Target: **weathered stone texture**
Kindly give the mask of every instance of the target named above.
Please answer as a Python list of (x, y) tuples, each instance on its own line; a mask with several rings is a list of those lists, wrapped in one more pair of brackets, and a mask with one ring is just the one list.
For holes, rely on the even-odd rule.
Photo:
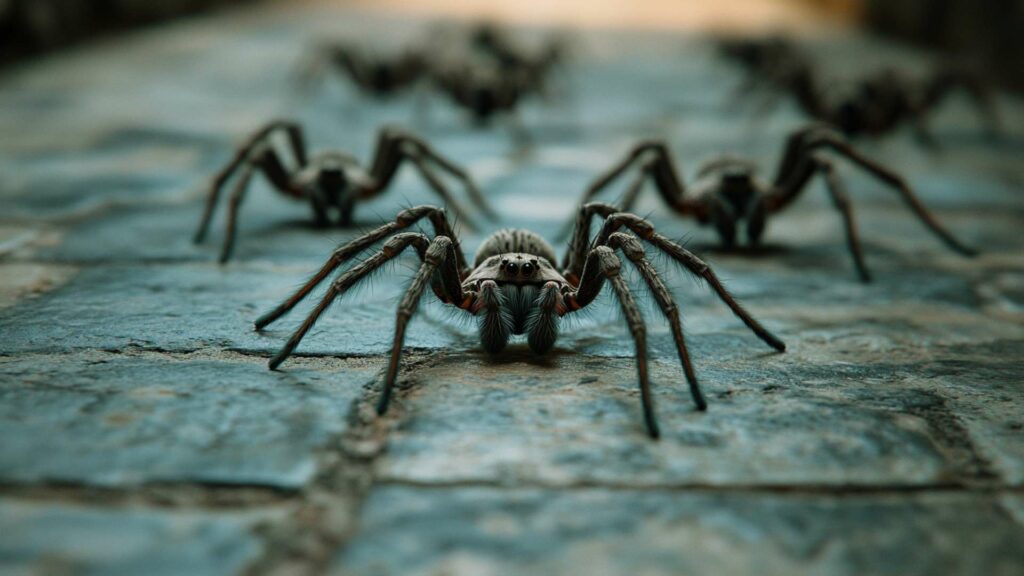
[[(710, 404), (706, 414), (695, 411), (666, 322), (642, 289), (653, 387), (664, 438), (655, 443), (644, 435), (632, 342), (613, 299), (605, 293), (585, 317), (566, 318), (554, 354), (537, 359), (520, 340), (494, 359), (480, 350), (474, 321), (427, 297), (406, 338), (407, 352), (390, 413), (378, 418), (373, 409), (392, 336), (396, 305), (418, 260), (410, 254), (331, 307), (288, 363), (271, 373), (265, 363), (317, 302), (320, 291), (263, 333), (251, 323), (306, 280), (337, 244), (389, 219), (403, 206), (439, 201), (409, 169), (389, 192), (357, 209), (355, 228), (315, 229), (306, 206), (278, 197), (256, 181), (242, 210), (235, 261), (216, 265), (224, 218), (221, 208), (206, 244), (191, 243), (209, 178), (245, 134), (269, 118), (291, 115), (306, 125), (312, 150), (338, 148), (369, 159), (378, 127), (389, 122), (411, 127), (475, 175), (501, 219), (460, 228), (468, 255), (498, 226), (529, 226), (553, 242), (587, 183), (643, 137), (667, 140), (688, 183), (703, 160), (723, 151), (752, 156), (770, 176), (787, 133), (803, 121), (788, 104), (759, 120), (750, 106), (724, 104), (739, 79), (699, 38), (615, 32), (581, 33), (559, 104), (529, 103), (521, 117), (535, 144), (521, 150), (502, 123), (489, 130), (472, 130), (441, 99), (427, 98), (426, 114), (417, 114), (415, 98), (376, 103), (357, 95), (334, 76), (303, 92), (290, 76), (308, 41), (319, 34), (398, 45), (422, 32), (421, 22), (307, 7), (305, 12), (271, 7), (177, 24), (48, 59), (0, 78), (0, 134), (0, 178), (0, 571), (93, 573), (468, 574), (1024, 574), (1024, 394), (1024, 259), (1020, 251), (1024, 170), (1019, 157), (1024, 107), (1002, 98), (1008, 133), (1000, 144), (983, 139), (968, 103), (954, 99), (933, 120), (942, 151), (923, 151), (908, 134), (861, 146), (900, 171), (949, 227), (984, 253), (973, 260), (950, 254), (881, 183), (842, 163), (875, 282), (857, 282), (836, 212), (819, 183), (770, 224), (760, 249), (720, 250), (714, 231), (671, 215), (652, 188), (641, 197), (636, 210), (710, 262), (731, 291), (789, 346), (783, 355), (765, 346), (703, 285), (649, 251), (679, 302), (693, 363)], [(928, 61), (919, 54), (851, 34), (812, 41), (814, 53), (841, 75), (894, 59), (916, 69)], [(626, 182), (601, 198), (617, 199)]]

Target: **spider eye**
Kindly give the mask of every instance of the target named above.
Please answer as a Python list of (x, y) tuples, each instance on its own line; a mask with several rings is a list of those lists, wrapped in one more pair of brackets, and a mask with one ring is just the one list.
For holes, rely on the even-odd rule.
[(534, 270), (534, 266), (531, 262), (527, 262), (522, 265), (522, 269), (523, 275), (529, 276)]
[(507, 264), (506, 269), (507, 270), (509, 274), (513, 275), (517, 274), (518, 269), (518, 265), (515, 263), (511, 263), (511, 262)]

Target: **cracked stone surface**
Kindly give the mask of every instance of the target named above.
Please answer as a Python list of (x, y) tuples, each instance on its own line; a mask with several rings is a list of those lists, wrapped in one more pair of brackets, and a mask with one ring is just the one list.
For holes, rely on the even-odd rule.
[(0, 361), (0, 376), (8, 385), (1, 388), (0, 433), (7, 439), (0, 455), (0, 482), (27, 483), (42, 481), (120, 486), (158, 482), (199, 482), (215, 484), (261, 485), (283, 489), (300, 489), (315, 473), (314, 450), (344, 430), (347, 407), (376, 371), (350, 363), (335, 371), (294, 368), (285, 373), (271, 373), (255, 358), (236, 360), (149, 357), (127, 358), (104, 354), (65, 355), (61, 362), (47, 365), (44, 357), (34, 355)]
[[(894, 574), (1016, 574), (1024, 558), (1020, 548), (1024, 534), (992, 497), (959, 494), (830, 496), (732, 493), (713, 494), (664, 491), (612, 491), (595, 487), (568, 491), (474, 488), (453, 489), (389, 487), (372, 494), (364, 510), (365, 531), (337, 559), (335, 575), (468, 573), (497, 575), (542, 572), (605, 574)], [(940, 542), (954, 539), (962, 549), (943, 546)], [(956, 554), (956, 550), (971, 549), (970, 555)]]
[(258, 516), (251, 512), (235, 514), (113, 509), (75, 505), (15, 501), (4, 497), (0, 502), (0, 527), (5, 535), (0, 544), (0, 570), (7, 574), (125, 574), (141, 573), (165, 575), (181, 574), (213, 575), (237, 572), (259, 555), (261, 544), (250, 532)]
[[(458, 226), (468, 256), (497, 227), (529, 227), (554, 242), (585, 186), (640, 138), (665, 139), (689, 183), (703, 161), (723, 152), (747, 155), (771, 174), (787, 133), (803, 121), (789, 104), (758, 118), (752, 104), (726, 105), (740, 78), (700, 37), (636, 32), (579, 32), (560, 100), (527, 104), (521, 118), (534, 143), (523, 149), (503, 122), (488, 130), (472, 129), (440, 99), (373, 102), (332, 76), (302, 91), (290, 75), (310, 38), (329, 35), (398, 46), (423, 32), (424, 21), (307, 5), (230, 11), (104, 41), (10, 71), (0, 81), (0, 132), (19, 136), (0, 140), (0, 482), (0, 573), (59, 573), (452, 575), (549, 574), (1024, 574), (1024, 316), (1024, 164), (1024, 107), (1015, 96), (999, 96), (1007, 130), (1000, 142), (985, 140), (968, 102), (952, 98), (930, 122), (943, 148), (927, 151), (903, 133), (860, 147), (900, 171), (944, 223), (983, 254), (970, 260), (948, 252), (883, 185), (843, 163), (841, 170), (853, 200), (874, 283), (857, 282), (837, 214), (819, 182), (769, 225), (761, 248), (722, 250), (713, 231), (673, 216), (652, 189), (641, 195), (636, 211), (707, 260), (748, 309), (788, 344), (782, 355), (765, 346), (703, 285), (650, 252), (679, 303), (691, 355), (710, 409), (695, 411), (666, 322), (642, 289), (652, 381), (663, 438), (651, 442), (643, 428), (632, 341), (612, 298), (604, 293), (586, 315), (565, 319), (554, 353), (539, 359), (518, 339), (498, 358), (480, 351), (474, 322), (427, 296), (407, 335), (403, 368), (389, 413), (378, 417), (374, 409), (391, 344), (395, 307), (419, 262), (410, 254), (331, 307), (286, 364), (272, 373), (265, 365), (323, 294), (321, 288), (280, 322), (256, 333), (251, 323), (306, 280), (336, 245), (388, 220), (404, 206), (439, 202), (413, 171), (405, 168), (390, 191), (356, 209), (356, 227), (316, 229), (307, 206), (287, 201), (256, 180), (243, 207), (234, 261), (216, 264), (224, 226), (222, 206), (205, 244), (191, 243), (208, 180), (247, 132), (268, 119), (289, 116), (304, 123), (312, 150), (339, 148), (367, 160), (379, 125), (400, 124), (420, 133), (473, 174), (501, 219)], [(807, 41), (837, 78), (888, 61), (923, 70), (926, 55), (845, 32)]]

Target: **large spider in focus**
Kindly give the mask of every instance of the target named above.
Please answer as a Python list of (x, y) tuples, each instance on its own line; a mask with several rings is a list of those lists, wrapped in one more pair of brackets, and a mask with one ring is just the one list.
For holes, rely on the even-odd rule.
[(693, 217), (702, 225), (713, 224), (726, 248), (734, 246), (738, 224), (745, 223), (749, 244), (757, 244), (762, 236), (768, 217), (785, 209), (796, 200), (816, 174), (822, 174), (832, 201), (844, 220), (848, 246), (860, 278), (869, 283), (871, 277), (863, 257), (851, 202), (827, 152), (831, 152), (852, 162), (895, 190), (924, 224), (950, 248), (963, 255), (972, 256), (977, 252), (956, 239), (927, 209), (900, 175), (856, 150), (838, 133), (826, 126), (813, 125), (794, 131), (788, 138), (774, 178), (769, 182), (755, 176), (755, 166), (751, 161), (733, 156), (725, 156), (711, 160), (698, 169), (698, 180), (688, 190), (679, 176), (668, 147), (664, 142), (652, 141), (638, 143), (625, 157), (592, 183), (582, 197), (577, 226), (593, 212), (606, 212), (605, 204), (587, 204), (593, 197), (634, 164), (639, 164), (641, 169), (623, 197), (620, 210), (630, 210), (648, 178), (652, 180), (667, 205), (679, 215)]
[[(204, 239), (220, 195), (227, 181), (241, 168), (230, 196), (224, 241), (220, 257), (222, 264), (230, 258), (235, 241), (237, 216), (253, 173), (258, 170), (264, 175), (276, 191), (289, 198), (310, 202), (317, 226), (328, 226), (333, 211), (340, 226), (350, 226), (356, 203), (374, 198), (387, 189), (403, 162), (410, 160), (430, 187), (458, 217), (470, 225), (472, 221), (466, 212), (452, 196), (435, 172), (436, 167), (462, 182), (472, 202), (490, 219), (497, 217), (468, 174), (416, 136), (393, 128), (382, 129), (379, 133), (375, 150), (368, 168), (364, 168), (355, 157), (340, 151), (327, 151), (308, 157), (302, 126), (292, 121), (277, 120), (268, 123), (251, 134), (238, 148), (232, 159), (211, 179), (204, 211), (193, 240), (198, 244)], [(294, 168), (287, 167), (274, 147), (271, 138), (277, 132), (285, 132), (294, 161)]]
[[(749, 315), (726, 290), (710, 267), (695, 255), (656, 231), (651, 223), (633, 214), (620, 212), (610, 205), (593, 205), (601, 208), (588, 211), (586, 220), (581, 219), (567, 253), (563, 269), (559, 273), (554, 249), (536, 233), (520, 229), (499, 231), (482, 242), (471, 269), (442, 208), (421, 206), (401, 211), (394, 220), (338, 248), (308, 282), (276, 308), (255, 321), (257, 331), (280, 318), (346, 262), (381, 241), (387, 240), (380, 250), (338, 273), (320, 302), (268, 364), (275, 370), (292, 352), (332, 302), (411, 245), (422, 262), (399, 305), (391, 354), (376, 412), (385, 413), (398, 372), (406, 327), (428, 285), (439, 300), (477, 317), (481, 344), (491, 355), (503, 351), (511, 336), (525, 334), (530, 348), (539, 355), (550, 351), (558, 337), (560, 317), (592, 305), (607, 280), (611, 285), (634, 339), (642, 407), (648, 433), (654, 438), (660, 436), (649, 383), (645, 324), (641, 311), (622, 273), (619, 251), (634, 265), (669, 323), (693, 400), (700, 411), (706, 409), (706, 402), (698, 383), (683, 336), (678, 307), (658, 272), (645, 256), (645, 242), (669, 256), (696, 277), (703, 279), (758, 337), (781, 352), (786, 345)], [(604, 216), (604, 224), (592, 241), (587, 239), (591, 215)], [(425, 218), (431, 222), (435, 235), (404, 231)]]
[(303, 81), (308, 82), (320, 73), (324, 64), (329, 64), (331, 68), (347, 76), (355, 86), (368, 95), (384, 98), (391, 97), (410, 89), (429, 74), (430, 70), (422, 50), (410, 48), (393, 55), (384, 55), (369, 52), (347, 43), (326, 43), (315, 47), (303, 72)]

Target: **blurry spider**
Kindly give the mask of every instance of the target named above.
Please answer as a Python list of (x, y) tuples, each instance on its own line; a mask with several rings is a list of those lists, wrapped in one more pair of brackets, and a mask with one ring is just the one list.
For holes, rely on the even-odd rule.
[(435, 71), (434, 78), (437, 87), (449, 97), (453, 103), (467, 111), (474, 124), (485, 127), (497, 116), (505, 114), (514, 115), (520, 102), (526, 94), (526, 77), (513, 73), (504, 74), (472, 65), (462, 65)]
[(375, 54), (346, 43), (326, 43), (314, 48), (302, 75), (303, 81), (307, 83), (320, 73), (324, 64), (328, 64), (335, 70), (346, 75), (356, 87), (368, 95), (385, 98), (394, 96), (412, 87), (429, 74), (429, 68), (421, 50), (407, 49), (397, 54), (390, 56)]
[[(222, 264), (230, 258), (235, 241), (237, 215), (254, 171), (260, 170), (278, 193), (293, 199), (310, 201), (317, 226), (327, 226), (331, 211), (336, 212), (336, 222), (343, 227), (351, 224), (355, 203), (376, 197), (388, 187), (403, 162), (410, 161), (432, 189), (456, 215), (470, 226), (472, 222), (462, 207), (450, 194), (433, 169), (438, 168), (461, 182), (465, 187), (472, 202), (490, 219), (495, 219), (496, 215), (466, 172), (439, 154), (423, 140), (411, 134), (392, 128), (380, 129), (375, 150), (368, 168), (364, 168), (353, 156), (341, 151), (326, 151), (307, 158), (305, 140), (301, 126), (295, 122), (279, 120), (268, 123), (249, 136), (238, 148), (232, 159), (212, 178), (204, 210), (193, 242), (200, 243), (204, 239), (223, 187), (241, 166), (241, 172), (230, 195), (225, 237), (220, 257)], [(272, 144), (271, 137), (278, 132), (285, 132), (296, 167), (288, 169)]]
[[(646, 220), (608, 205), (592, 205), (602, 207), (588, 212), (588, 219), (577, 226), (561, 272), (557, 271), (555, 250), (538, 234), (522, 229), (499, 231), (485, 240), (477, 252), (471, 269), (467, 264), (458, 240), (441, 208), (421, 206), (401, 211), (394, 220), (336, 249), (316, 274), (287, 300), (254, 322), (259, 331), (288, 312), (340, 266), (376, 243), (386, 240), (380, 250), (337, 275), (320, 302), (268, 364), (275, 370), (292, 352), (333, 301), (411, 245), (422, 262), (399, 305), (392, 349), (376, 412), (385, 413), (397, 375), (407, 325), (428, 285), (439, 300), (477, 317), (481, 344), (488, 353), (497, 354), (505, 348), (511, 335), (526, 334), (529, 347), (539, 355), (550, 351), (558, 336), (560, 318), (592, 304), (607, 280), (611, 285), (634, 339), (642, 407), (648, 434), (653, 438), (660, 436), (649, 385), (645, 324), (639, 307), (621, 272), (623, 262), (617, 254), (620, 250), (639, 272), (668, 321), (693, 400), (699, 410), (705, 410), (707, 404), (699, 386), (683, 336), (678, 307), (658, 272), (645, 256), (644, 242), (656, 247), (705, 282), (758, 337), (777, 350), (784, 351), (786, 345), (749, 315), (726, 290), (710, 267), (699, 258), (661, 234)], [(416, 232), (402, 232), (425, 218), (432, 223), (434, 237)], [(599, 234), (590, 242), (587, 237), (592, 214), (605, 218)]]
[(721, 38), (716, 41), (717, 49), (721, 55), (743, 66), (751, 76), (771, 76), (776, 69), (803, 60), (803, 56), (792, 42), (783, 36), (770, 36), (762, 38), (730, 37)]
[(943, 227), (921, 202), (900, 175), (856, 150), (838, 132), (821, 125), (812, 125), (795, 131), (789, 136), (774, 179), (768, 183), (755, 176), (755, 165), (746, 159), (726, 156), (711, 160), (698, 169), (697, 179), (688, 192), (675, 167), (667, 144), (655, 141), (640, 142), (619, 162), (593, 182), (584, 193), (576, 225), (588, 219), (591, 212), (607, 211), (604, 204), (587, 204), (591, 199), (633, 164), (640, 164), (641, 170), (624, 195), (620, 210), (630, 210), (648, 177), (652, 180), (667, 205), (679, 215), (693, 217), (702, 225), (713, 224), (726, 248), (734, 246), (737, 225), (745, 221), (747, 238), (750, 244), (757, 244), (762, 236), (768, 217), (783, 210), (796, 200), (816, 174), (822, 174), (835, 207), (843, 217), (849, 250), (861, 279), (867, 283), (872, 279), (863, 258), (850, 200), (826, 151), (830, 151), (854, 163), (897, 191), (920, 220), (951, 249), (967, 256), (975, 255), (976, 251), (962, 243)]
[(793, 97), (800, 108), (807, 116), (832, 126), (851, 138), (862, 136), (876, 137), (891, 133), (908, 122), (912, 125), (919, 140), (928, 145), (936, 145), (927, 128), (927, 116), (958, 90), (964, 91), (972, 100), (992, 136), (999, 135), (1000, 122), (990, 87), (979, 75), (962, 67), (948, 66), (935, 70), (927, 78), (915, 79), (892, 68), (887, 68), (854, 80), (851, 84), (852, 89), (836, 92), (824, 85), (811, 59), (791, 42), (780, 36), (756, 40), (720, 40), (719, 49), (722, 54), (744, 66), (748, 72), (748, 79), (737, 91), (737, 95), (747, 95), (760, 85), (768, 85)]
[(927, 128), (927, 116), (958, 90), (964, 91), (971, 99), (983, 120), (991, 137), (998, 136), (1000, 123), (991, 90), (978, 76), (963, 69), (945, 68), (934, 71), (925, 79), (913, 79), (894, 69), (884, 69), (856, 81), (852, 90), (837, 98), (831, 98), (822, 87), (812, 67), (805, 64), (782, 69), (776, 81), (782, 89), (792, 94), (805, 114), (835, 127), (849, 137), (865, 136), (876, 137), (892, 132), (908, 122), (912, 125), (919, 140), (928, 146), (937, 144)]
[(550, 71), (561, 62), (565, 54), (565, 39), (558, 36), (552, 36), (540, 47), (531, 51), (514, 41), (505, 30), (495, 24), (481, 23), (472, 30), (470, 43), (479, 52), (493, 59), (502, 73), (518, 75), (522, 79), (521, 84), (526, 91), (542, 93), (546, 92), (547, 77)]

